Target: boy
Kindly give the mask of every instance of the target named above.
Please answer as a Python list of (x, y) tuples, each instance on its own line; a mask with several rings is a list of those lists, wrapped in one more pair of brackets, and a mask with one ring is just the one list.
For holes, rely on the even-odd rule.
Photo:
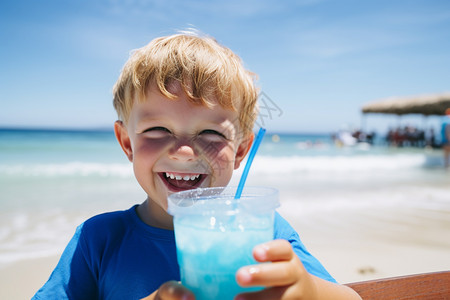
[[(210, 38), (186, 34), (179, 34), (156, 39), (134, 53), (126, 64), (114, 88), (114, 105), (119, 117), (114, 128), (117, 139), (127, 157), (133, 164), (136, 179), (147, 194), (147, 200), (126, 211), (108, 213), (93, 217), (78, 228), (47, 283), (40, 289), (33, 299), (148, 299), (194, 299), (192, 294), (177, 282), (179, 278), (172, 218), (167, 212), (167, 195), (182, 190), (203, 187), (225, 186), (246, 155), (252, 143), (257, 95), (253, 76), (243, 68), (241, 61), (234, 53)], [(347, 287), (338, 285), (317, 260), (306, 251), (297, 234), (281, 216), (276, 215), (274, 241), (255, 247), (254, 256), (257, 261), (274, 263), (242, 267), (237, 274), (237, 282), (243, 286), (264, 285), (267, 289), (252, 295), (240, 295), (241, 299), (360, 299), (356, 293)]]

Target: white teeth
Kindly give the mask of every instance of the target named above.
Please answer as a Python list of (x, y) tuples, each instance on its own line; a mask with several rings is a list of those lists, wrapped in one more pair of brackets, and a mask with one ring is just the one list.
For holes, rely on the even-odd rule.
[(179, 180), (186, 180), (184, 181), (190, 180), (194, 180), (198, 178), (199, 178), (200, 174), (196, 175), (185, 175), (184, 177), (180, 175), (176, 175), (169, 173), (166, 172), (165, 175), (168, 178)]

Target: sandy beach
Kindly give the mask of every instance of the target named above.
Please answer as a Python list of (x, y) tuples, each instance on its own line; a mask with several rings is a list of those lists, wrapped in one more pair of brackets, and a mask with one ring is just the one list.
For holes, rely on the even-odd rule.
[[(349, 238), (348, 232), (326, 236), (322, 234), (320, 239), (311, 239), (307, 237), (315, 235), (314, 230), (304, 231), (303, 238), (309, 240), (307, 246), (321, 261), (340, 283), (345, 283), (387, 277), (446, 270), (450, 270), (450, 245), (438, 245), (432, 242), (423, 243), (425, 236), (412, 234), (408, 237), (402, 234), (398, 236), (398, 242), (370, 239), (362, 237), (358, 239)], [(48, 277), (58, 260), (58, 256), (46, 257), (48, 258), (31, 259), (12, 264), (0, 270), (0, 298), (13, 300), (28, 299), (41, 287)], [(443, 227), (436, 235), (441, 234), (441, 237), (448, 236), (450, 229), (448, 222), (447, 227)], [(390, 236), (395, 239), (394, 235)]]
[[(285, 202), (279, 210), (301, 235), (302, 239), (307, 247), (326, 267), (333, 276), (341, 283), (345, 283), (387, 277), (446, 270), (450, 270), (450, 241), (449, 237), (450, 229), (450, 211), (424, 209), (399, 212), (396, 207), (384, 208), (364, 212), (331, 210), (314, 218), (310, 216), (306, 218), (292, 210), (293, 206)], [(57, 255), (43, 258), (24, 260), (0, 269), (0, 299), (29, 299), (34, 293), (47, 279), (58, 259)], [(382, 224), (395, 214), (397, 222), (395, 226)], [(410, 223), (414, 218), (414, 224)]]
[(11, 264), (1, 269), (0, 270), (0, 299), (7, 299), (16, 300), (23, 299), (30, 299), (34, 294), (45, 282), (48, 278), (52, 270), (60, 257), (56, 256), (50, 257), (26, 260)]
[[(341, 283), (347, 283), (381, 278), (447, 270), (450, 270), (450, 211), (433, 211), (425, 210), (400, 213), (394, 210), (381, 209), (377, 212), (372, 211), (363, 215), (358, 215), (350, 212), (346, 214), (331, 213), (321, 216), (314, 220), (303, 221), (298, 217), (289, 214), (289, 208), (285, 207), (282, 211), (286, 217), (301, 234), (302, 239), (307, 247), (326, 267), (331, 274)], [(390, 218), (390, 214), (395, 214), (397, 221), (395, 225), (385, 221)]]

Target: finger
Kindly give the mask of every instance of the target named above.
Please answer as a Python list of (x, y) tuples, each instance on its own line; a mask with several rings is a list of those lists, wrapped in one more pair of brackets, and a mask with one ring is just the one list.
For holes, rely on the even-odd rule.
[(195, 298), (194, 294), (180, 283), (176, 281), (169, 281), (161, 285), (161, 286), (155, 296), (154, 300), (195, 300)]
[(255, 259), (259, 262), (266, 262), (270, 261), (274, 262), (279, 261), (283, 261), (292, 260), (294, 253), (292, 247), (288, 241), (280, 239), (279, 239), (255, 246), (253, 250), (253, 255)]
[(265, 289), (261, 291), (256, 292), (242, 293), (236, 296), (234, 300), (258, 300), (262, 299), (267, 300), (275, 300), (282, 299), (283, 295), (286, 293), (287, 287), (273, 287), (275, 288), (271, 288)]
[(263, 286), (268, 287), (290, 285), (297, 281), (299, 277), (299, 266), (290, 262), (277, 262), (275, 263), (266, 263), (243, 267), (238, 270), (236, 274), (236, 279), (239, 285), (244, 287), (251, 286)]

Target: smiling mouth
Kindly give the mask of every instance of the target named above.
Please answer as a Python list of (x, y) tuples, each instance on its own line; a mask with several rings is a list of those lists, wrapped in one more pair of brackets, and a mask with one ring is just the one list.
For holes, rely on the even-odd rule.
[(192, 173), (184, 173), (162, 172), (158, 173), (158, 174), (162, 180), (166, 185), (170, 191), (176, 192), (186, 190), (198, 188), (203, 181), (206, 177), (206, 174)]

